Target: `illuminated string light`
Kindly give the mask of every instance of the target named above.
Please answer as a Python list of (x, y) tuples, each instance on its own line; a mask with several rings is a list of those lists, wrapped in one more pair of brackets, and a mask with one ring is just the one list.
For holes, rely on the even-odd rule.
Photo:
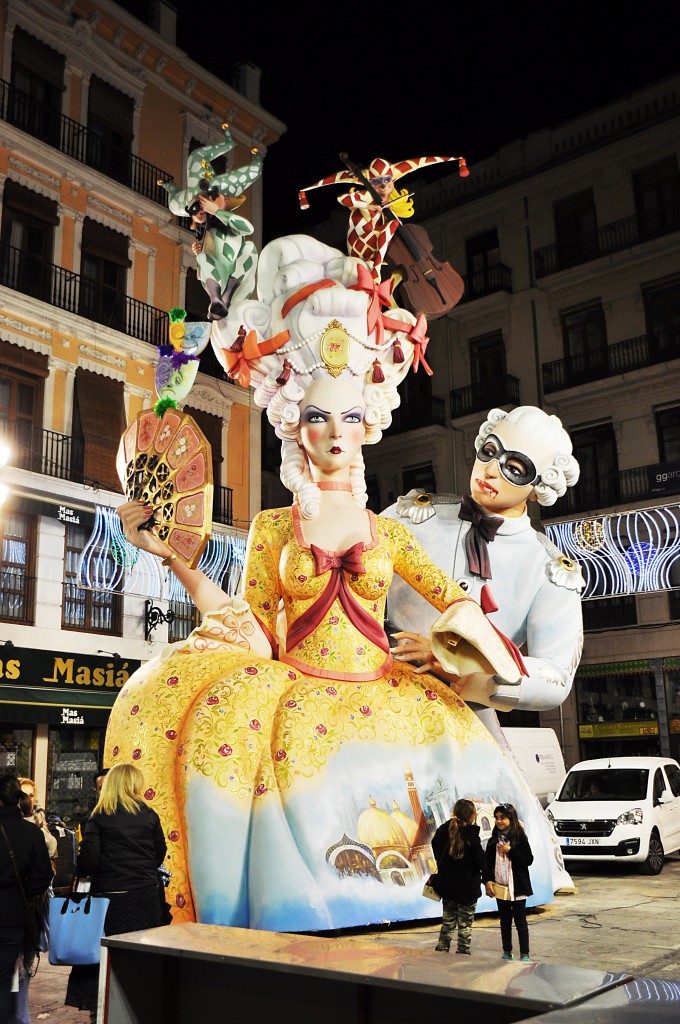
[(598, 517), (546, 525), (546, 534), (567, 556), (579, 562), (586, 582), (582, 594), (583, 599), (665, 591), (673, 588), (673, 568), (680, 566), (680, 504), (611, 514)]

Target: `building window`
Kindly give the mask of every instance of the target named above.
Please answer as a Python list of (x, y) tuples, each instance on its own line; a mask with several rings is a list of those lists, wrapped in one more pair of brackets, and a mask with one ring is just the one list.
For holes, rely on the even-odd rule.
[(650, 353), (668, 353), (669, 359), (680, 352), (680, 279), (677, 278), (662, 284), (646, 287), (643, 291)]
[(14, 622), (32, 625), (34, 618), (35, 596), (35, 548), (36, 524), (33, 516), (9, 512), (3, 512), (0, 523), (0, 621)]
[(10, 100), (8, 110), (8, 120), (22, 130), (54, 146), (58, 146), (60, 138), (60, 118), (64, 85), (65, 57), (18, 27), (14, 31), (12, 41), (12, 70)]
[(616, 441), (612, 424), (608, 423), (600, 425), (570, 430), (574, 456), (579, 463), (580, 471), (579, 481), (573, 488), (569, 488), (562, 500), (572, 508), (587, 511), (614, 505), (619, 499), (620, 495)]
[(677, 228), (680, 224), (680, 173), (676, 157), (672, 156), (640, 170), (633, 175), (634, 198), (639, 229), (641, 237), (652, 237)]
[(592, 190), (588, 189), (555, 203), (554, 209), (555, 232), (558, 251), (558, 262), (560, 267), (570, 266), (595, 257), (598, 253), (596, 212)]
[(34, 732), (33, 727), (12, 726), (4, 723), (0, 728), (0, 775), (9, 774), (19, 777), (33, 778), (33, 748)]
[(500, 263), (500, 251), (497, 230), (493, 229), (466, 240), (466, 261), (468, 290), (473, 295), (482, 295), (489, 291), (490, 287), (494, 282), (494, 270)]
[(659, 459), (661, 463), (667, 463), (680, 461), (680, 405), (673, 408), (656, 411), (656, 425), (659, 449)]
[[(107, 591), (95, 591), (80, 586), (78, 572), (81, 556), (90, 536), (89, 531), (84, 527), (67, 524), (65, 532), (64, 576), (64, 598), (62, 608), (62, 625), (64, 629), (121, 635), (122, 599), (120, 594)], [(113, 575), (115, 566), (109, 552), (94, 548), (91, 556), (103, 562), (102, 571), (108, 575)]]
[(636, 601), (634, 595), (623, 595), (612, 598), (604, 598), (582, 602), (583, 624), (585, 632), (602, 629), (609, 629), (637, 625)]
[(185, 298), (184, 307), (187, 313), (187, 322), (201, 322), (206, 320), (208, 311), (209, 299), (205, 290), (198, 277), (197, 271), (193, 268), (188, 268), (186, 274)]
[(577, 672), (575, 682), (583, 757), (639, 755), (654, 755), (659, 753), (657, 693), (653, 671), (631, 671), (614, 664), (597, 673), (594, 668), (586, 672)]
[(131, 151), (133, 136), (134, 100), (97, 77), (92, 75), (89, 86), (88, 114), (87, 163), (108, 176), (128, 186), (131, 181)]
[(173, 612), (174, 616), (173, 620), (168, 626), (168, 642), (171, 643), (186, 639), (189, 635), (200, 623), (201, 615), (193, 603), (189, 602), (171, 601), (169, 604), (169, 610)]
[(1, 260), (0, 264), (1, 284), (49, 303), (52, 298), (52, 263), (54, 227), (58, 224), (57, 203), (46, 198), (8, 179), (5, 184), (3, 197), (2, 222), (0, 233)]
[(82, 316), (120, 331), (126, 331), (126, 299), (127, 271), (131, 265), (128, 255), (129, 240), (125, 236), (86, 217), (83, 226), (81, 253), (81, 276), (78, 313)]
[(506, 357), (502, 331), (495, 331), (488, 334), (471, 339), (470, 346), (471, 379), (473, 384), (481, 384), (488, 381), (500, 381), (506, 376)]
[(562, 312), (561, 319), (565, 354), (571, 374), (583, 374), (588, 375), (589, 371), (601, 371), (607, 364), (607, 342), (605, 316), (600, 303)]
[[(73, 446), (72, 478), (79, 481), (95, 482), (111, 490), (120, 492), (122, 488), (116, 469), (116, 458), (121, 437), (125, 429), (124, 386), (122, 381), (116, 381), (78, 367), (75, 377), (72, 435), (75, 442)], [(76, 465), (76, 458), (82, 458), (82, 464)]]
[(50, 728), (48, 738), (48, 752), (47, 807), (51, 813), (58, 814), (65, 823), (74, 829), (79, 825), (84, 826), (84, 821), (93, 807), (96, 797), (92, 779), (104, 761), (105, 728), (69, 727)]
[(403, 470), (402, 477), (402, 493), (406, 494), (412, 489), (421, 489), (431, 493), (436, 493), (436, 480), (431, 461), (414, 466), (407, 467)]
[(47, 357), (0, 340), (0, 435), (10, 446), (9, 464), (23, 469), (40, 470), (41, 460), (42, 416), (44, 380), (48, 373)]

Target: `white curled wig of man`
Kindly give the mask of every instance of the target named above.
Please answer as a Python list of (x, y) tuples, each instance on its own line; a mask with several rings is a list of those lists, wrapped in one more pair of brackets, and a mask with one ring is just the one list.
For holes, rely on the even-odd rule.
[(508, 412), (495, 408), (490, 410), (475, 440), (475, 448), (478, 453), (491, 435), (497, 438), (506, 452), (514, 452), (532, 462), (536, 472), (533, 489), (537, 501), (544, 506), (550, 506), (578, 481), (580, 472), (579, 464), (572, 454), (573, 449), (571, 441), (559, 418), (533, 406), (520, 406)]
[[(397, 388), (415, 361), (416, 368), (427, 344), (425, 317), (416, 318), (406, 310), (385, 305), (386, 289), (373, 283), (366, 264), (307, 235), (294, 235), (278, 238), (264, 247), (258, 262), (257, 297), (231, 305), (227, 317), (213, 325), (211, 340), (216, 356), (228, 374), (245, 386), (254, 386), (254, 402), (264, 409), (282, 444), (281, 481), (295, 496), (305, 519), (318, 516), (320, 491), (311, 480), (307, 456), (299, 445), (301, 408), (308, 385), (322, 375), (352, 380), (365, 404), (366, 444), (376, 444), (391, 421), (391, 411), (401, 403)], [(353, 497), (364, 508), (367, 500), (363, 458), (360, 453), (349, 468)]]

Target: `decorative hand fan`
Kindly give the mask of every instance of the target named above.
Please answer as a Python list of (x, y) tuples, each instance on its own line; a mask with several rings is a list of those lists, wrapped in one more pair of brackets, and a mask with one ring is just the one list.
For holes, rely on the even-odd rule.
[(170, 313), (170, 344), (160, 346), (155, 380), (158, 400), (153, 409), (140, 412), (123, 434), (117, 456), (117, 471), (128, 500), (147, 500), (154, 507), (154, 514), (141, 528), (152, 529), (191, 569), (196, 566), (211, 536), (213, 497), (212, 455), (210, 444), (191, 416), (177, 409), (177, 403), (187, 397), (198, 371), (199, 357), (210, 337), (211, 323), (184, 324), (184, 309), (172, 309)]

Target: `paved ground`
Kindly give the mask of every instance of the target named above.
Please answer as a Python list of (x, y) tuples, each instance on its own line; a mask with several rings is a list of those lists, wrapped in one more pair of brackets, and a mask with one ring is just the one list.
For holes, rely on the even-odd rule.
[[(667, 860), (662, 874), (655, 877), (642, 876), (631, 869), (625, 870), (617, 865), (571, 868), (577, 894), (558, 896), (553, 904), (530, 911), (529, 918), (532, 957), (543, 962), (615, 971), (628, 971), (639, 976), (652, 976), (680, 981), (680, 859), (677, 854)], [(44, 956), (37, 974), (30, 984), (31, 1021), (45, 1020), (52, 1024), (87, 1024), (88, 1014), (62, 1006), (69, 969), (50, 966)], [(406, 928), (395, 928), (352, 936), (353, 941), (385, 943), (432, 951), (432, 956), (441, 957), (448, 955), (434, 952), (439, 926), (435, 924)], [(500, 935), (497, 915), (486, 915), (477, 919), (473, 929), (473, 957), (494, 964), (500, 955)]]

